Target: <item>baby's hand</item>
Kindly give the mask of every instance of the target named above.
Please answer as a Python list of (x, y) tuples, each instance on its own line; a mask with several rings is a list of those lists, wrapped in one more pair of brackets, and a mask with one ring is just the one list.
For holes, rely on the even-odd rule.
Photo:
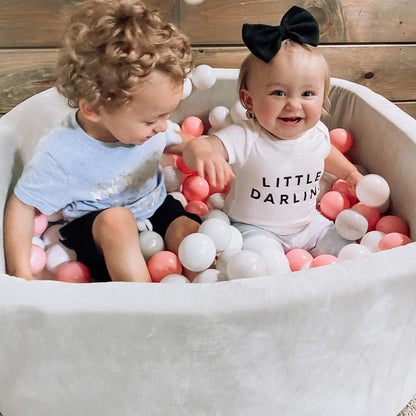
[(363, 177), (363, 175), (357, 170), (351, 173), (345, 178), (346, 182), (348, 182), (356, 186), (358, 183)]

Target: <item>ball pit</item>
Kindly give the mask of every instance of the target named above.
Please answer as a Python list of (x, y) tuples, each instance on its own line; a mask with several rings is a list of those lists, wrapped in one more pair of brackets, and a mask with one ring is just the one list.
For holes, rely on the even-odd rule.
[[(288, 411), (299, 416), (372, 414), (382, 416), (396, 415), (412, 397), (416, 383), (416, 304), (416, 243), (409, 244), (321, 267), (260, 277), (224, 281), (222, 271), (200, 274), (202, 283), (189, 284), (179, 275), (168, 279), (173, 284), (129, 284), (116, 282), (76, 284), (47, 280), (28, 282), (3, 274), (0, 284), (0, 323), (3, 335), (0, 369), (0, 400), (2, 413), (54, 415), (83, 413), (88, 414), (134, 414), (145, 407), (150, 415), (175, 411), (182, 414), (282, 414)], [(416, 122), (380, 96), (363, 87), (345, 81), (332, 79), (330, 128), (345, 128), (353, 134), (354, 143), (348, 154), (351, 159), (387, 180), (391, 191), (391, 206), (385, 215), (394, 215), (406, 221), (412, 241), (416, 228), (414, 178), (416, 174)], [(39, 137), (58, 124), (69, 108), (52, 88), (29, 99), (0, 120), (2, 210), (10, 188), (14, 184)], [(215, 70), (215, 84), (210, 88), (195, 88), (171, 117), (178, 124), (191, 115), (198, 117), (209, 127), (208, 112), (220, 104), (232, 109), (237, 99), (235, 89), (237, 70)], [(226, 266), (242, 246), (241, 237), (233, 226), (230, 246), (219, 255), (217, 262)], [(91, 388), (92, 382), (112, 379), (112, 390)], [(380, 240), (381, 233), (362, 238), (361, 242)], [(394, 158), (390, 151), (394, 145)], [(3, 258), (0, 265), (4, 272)]]

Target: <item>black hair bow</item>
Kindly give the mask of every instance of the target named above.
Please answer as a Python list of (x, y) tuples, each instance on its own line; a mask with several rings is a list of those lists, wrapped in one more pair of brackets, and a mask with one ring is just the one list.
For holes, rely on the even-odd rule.
[(282, 18), (280, 26), (272, 26), (261, 24), (243, 24), (242, 33), (243, 41), (250, 51), (257, 57), (267, 63), (276, 55), (280, 48), (282, 40), (289, 39), (300, 44), (309, 44), (317, 47), (319, 39), (319, 25), (313, 16), (306, 10), (297, 6), (293, 6)]

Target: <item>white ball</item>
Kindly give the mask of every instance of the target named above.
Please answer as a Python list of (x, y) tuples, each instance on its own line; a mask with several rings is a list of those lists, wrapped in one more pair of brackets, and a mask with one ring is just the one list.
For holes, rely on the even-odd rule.
[(230, 220), (227, 214), (226, 214), (222, 211), (217, 209), (213, 209), (213, 210), (207, 212), (202, 218), (203, 221), (207, 220), (211, 218), (217, 218), (222, 220), (228, 224), (229, 226), (230, 224)]
[(139, 240), (140, 248), (144, 258), (145, 258), (146, 262), (156, 253), (164, 250), (164, 241), (160, 234), (154, 231), (145, 230), (139, 233)]
[(243, 106), (240, 101), (236, 101), (231, 109), (230, 113), (232, 121), (236, 124), (237, 124), (241, 121), (247, 119), (247, 115), (246, 110)]
[(47, 258), (46, 269), (53, 273), (54, 273), (59, 265), (65, 262), (70, 261), (76, 261), (77, 259), (76, 252), (63, 245), (62, 243), (57, 243), (52, 245), (46, 250)]
[(384, 232), (374, 230), (367, 233), (362, 237), (360, 241), (360, 245), (362, 245), (366, 247), (370, 252), (374, 253), (378, 251), (378, 244), (381, 239), (385, 234)]
[(178, 250), (178, 256), (181, 263), (187, 270), (198, 272), (207, 269), (214, 262), (216, 254), (216, 248), (214, 243), (210, 237), (202, 233), (192, 233), (185, 237), (180, 244)]
[(208, 197), (206, 203), (209, 209), (212, 210), (222, 210), (224, 207), (225, 194), (221, 193), (214, 193)]
[(338, 233), (344, 238), (348, 240), (355, 240), (359, 239), (364, 236), (367, 231), (368, 227), (368, 221), (362, 214), (355, 210), (351, 209), (345, 209), (339, 213), (335, 221), (335, 226)]
[(256, 234), (254, 235), (250, 235), (244, 238), (243, 243), (242, 250), (248, 250), (253, 251), (259, 254), (266, 248), (271, 248), (284, 255), (284, 251), (282, 245), (275, 239), (271, 236), (266, 235), (262, 234)]
[(264, 248), (259, 255), (263, 259), (265, 266), (265, 275), (272, 275), (284, 273), (291, 271), (288, 260), (284, 253), (281, 251), (269, 246)]
[(181, 202), (184, 208), (186, 206), (188, 202), (185, 197), (182, 193), (177, 191), (174, 191), (169, 193), (169, 195), (170, 195), (180, 202)]
[(174, 166), (166, 166), (162, 168), (162, 172), (164, 177), (165, 184), (167, 192), (173, 192), (178, 190), (182, 184), (182, 174), (178, 168)]
[(226, 276), (227, 272), (228, 263), (232, 257), (234, 255), (240, 251), (240, 249), (228, 249), (228, 248), (219, 254), (215, 264), (215, 268), (219, 271)]
[(196, 5), (200, 4), (205, 0), (184, 0), (185, 2), (186, 3), (190, 5)]
[(230, 225), (232, 234), (231, 241), (227, 249), (234, 249), (241, 250), (241, 249), (243, 245), (243, 238), (240, 231), (234, 226)]
[(375, 174), (368, 174), (361, 179), (356, 186), (356, 194), (358, 199), (363, 203), (369, 206), (376, 207), (382, 206), (389, 200), (390, 194), (390, 188), (386, 180), (380, 176)]
[(46, 246), (44, 241), (39, 237), (38, 236), (34, 236), (32, 239), (32, 244), (36, 245), (43, 249), (45, 249)]
[(198, 232), (206, 235), (211, 238), (215, 245), (217, 253), (222, 251), (228, 247), (231, 241), (232, 236), (232, 232), (230, 228), (230, 225), (221, 219), (217, 218), (209, 218), (202, 222), (198, 230)]
[(210, 268), (206, 270), (199, 273), (194, 279), (192, 283), (213, 283), (227, 280), (223, 273), (216, 269), (215, 269)]
[(201, 90), (209, 89), (215, 84), (216, 80), (216, 74), (214, 70), (208, 65), (203, 64), (198, 66), (193, 70), (191, 74), (191, 78), (193, 85), (197, 88)]
[(370, 251), (364, 246), (360, 244), (351, 243), (353, 244), (348, 244), (343, 247), (342, 247), (337, 256), (340, 261), (343, 261), (356, 258), (370, 253)]
[(213, 108), (210, 110), (208, 117), (209, 122), (214, 129), (218, 129), (218, 130), (231, 124), (231, 120), (230, 111), (227, 107), (223, 106), (217, 106)]
[(227, 272), (227, 277), (231, 280), (244, 278), (264, 276), (265, 274), (266, 268), (263, 260), (258, 254), (248, 250), (242, 250), (232, 256), (228, 263)]
[(172, 274), (165, 276), (160, 282), (160, 283), (173, 284), (185, 284), (190, 283), (189, 279), (184, 276), (185, 275), (177, 274)]
[(62, 228), (62, 224), (56, 224), (49, 226), (45, 231), (42, 236), (42, 239), (46, 247), (48, 247), (59, 242), (62, 237), (61, 236), (59, 232), (60, 228)]
[(183, 89), (183, 93), (181, 99), (182, 100), (186, 99), (191, 93), (192, 91), (192, 83), (190, 78), (188, 77), (187, 76), (184, 80)]

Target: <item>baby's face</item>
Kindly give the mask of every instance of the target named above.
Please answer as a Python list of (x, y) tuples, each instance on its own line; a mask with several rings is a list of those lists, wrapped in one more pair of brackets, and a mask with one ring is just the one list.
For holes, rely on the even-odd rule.
[(141, 145), (158, 133), (167, 130), (167, 121), (171, 113), (177, 106), (181, 100), (183, 88), (172, 81), (170, 77), (163, 73), (158, 71), (153, 71), (142, 84), (138, 85), (134, 92), (133, 100), (129, 104), (111, 112), (106, 112), (104, 108), (100, 110), (100, 117), (99, 124), (106, 137), (102, 141), (118, 141), (125, 144)]
[(248, 79), (248, 89), (240, 92), (248, 110), (255, 115), (262, 127), (280, 139), (295, 139), (317, 124), (320, 119), (324, 97), (326, 67), (322, 59), (318, 56), (304, 50), (300, 48), (282, 49), (270, 63), (259, 62), (254, 68)]

